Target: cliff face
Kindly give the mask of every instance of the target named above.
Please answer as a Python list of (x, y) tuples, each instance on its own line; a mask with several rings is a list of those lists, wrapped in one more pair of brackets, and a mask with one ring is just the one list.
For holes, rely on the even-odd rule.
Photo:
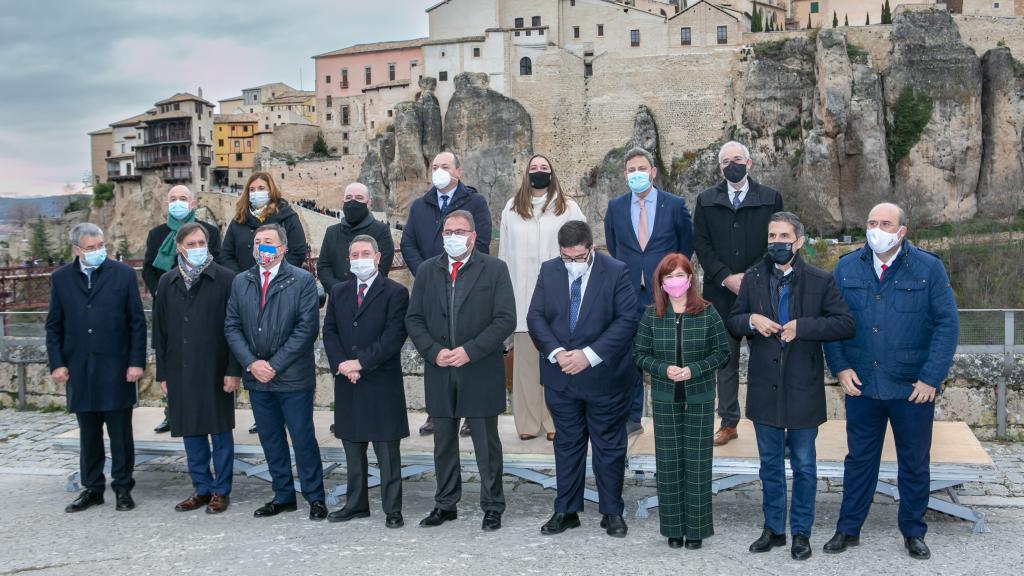
[(987, 52), (982, 59), (982, 114), (983, 118), (981, 167), (977, 193), (979, 212), (987, 216), (997, 216), (1015, 213), (1024, 206), (1024, 116), (1024, 65), (1015, 61), (1007, 48), (995, 48)]

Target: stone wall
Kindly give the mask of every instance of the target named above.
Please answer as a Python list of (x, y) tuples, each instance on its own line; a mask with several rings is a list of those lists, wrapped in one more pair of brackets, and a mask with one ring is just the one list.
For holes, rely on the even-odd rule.
[(352, 155), (319, 159), (292, 160), (281, 157), (272, 157), (261, 154), (258, 158), (258, 168), (270, 172), (276, 180), (285, 198), (289, 200), (309, 199), (324, 207), (337, 209), (341, 209), (344, 188), (351, 183), (357, 181), (363, 157)]

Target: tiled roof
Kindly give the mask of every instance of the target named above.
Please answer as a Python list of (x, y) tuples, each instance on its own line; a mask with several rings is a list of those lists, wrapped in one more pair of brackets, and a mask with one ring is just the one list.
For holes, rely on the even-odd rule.
[(398, 41), (358, 44), (345, 48), (313, 56), (314, 59), (333, 56), (349, 55), (393, 50), (397, 50), (421, 47), (428, 39), (426, 38), (417, 38), (415, 39)]

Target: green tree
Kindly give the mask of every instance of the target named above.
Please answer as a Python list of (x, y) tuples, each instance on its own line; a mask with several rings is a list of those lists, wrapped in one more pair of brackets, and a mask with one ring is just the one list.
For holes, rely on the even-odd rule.
[(50, 238), (43, 219), (40, 217), (30, 225), (29, 247), (30, 257), (35, 258), (46, 259), (51, 256), (50, 245)]
[(907, 86), (900, 95), (892, 112), (892, 122), (886, 122), (886, 138), (888, 146), (888, 157), (890, 168), (890, 174), (895, 175), (897, 165), (917, 143), (926, 126), (930, 120), (933, 110), (933, 100), (929, 95), (923, 92), (918, 93)]
[(865, 25), (870, 25), (870, 13), (866, 14), (866, 18)]
[(808, 16), (807, 29), (811, 29), (812, 28), (811, 15), (809, 12)]
[(849, 23), (848, 14), (844, 15), (844, 27), (849, 27)]
[(320, 156), (325, 156), (329, 155), (329, 150), (324, 136), (322, 132), (319, 132), (316, 140), (313, 146), (313, 154)]
[(838, 12), (834, 11), (832, 25), (833, 29), (838, 27), (838, 22), (837, 13)]
[(881, 24), (892, 24), (892, 15), (889, 0), (885, 0), (882, 7)]
[(762, 26), (761, 15), (756, 5), (755, 4), (751, 18), (751, 22), (750, 31), (753, 33), (762, 31)]
[(131, 252), (130, 245), (126, 236), (122, 236), (119, 241), (117, 245), (116, 250), (121, 256), (123, 260), (128, 260), (131, 256)]
[(93, 203), (95, 207), (102, 207), (105, 202), (113, 199), (114, 185), (113, 183), (104, 183), (100, 184), (96, 184), (93, 188)]

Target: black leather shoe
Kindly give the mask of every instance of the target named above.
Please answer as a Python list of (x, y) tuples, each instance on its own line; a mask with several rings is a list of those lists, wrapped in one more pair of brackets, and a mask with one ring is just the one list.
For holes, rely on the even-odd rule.
[(622, 516), (618, 515), (604, 514), (600, 526), (605, 529), (607, 534), (613, 537), (624, 538), (627, 534), (628, 528)]
[(297, 511), (297, 505), (295, 501), (288, 503), (278, 503), (271, 501), (254, 511), (254, 517), (258, 518), (275, 516), (276, 515), (283, 512)]
[(685, 548), (689, 550), (694, 550), (702, 548), (702, 540), (698, 539), (692, 540), (687, 539), (685, 543)]
[[(310, 504), (309, 519), (316, 521), (321, 521), (328, 517), (328, 509), (324, 501), (315, 501)], [(367, 517), (369, 514), (367, 511)]]
[(851, 536), (837, 531), (830, 540), (824, 545), (823, 550), (825, 553), (832, 554), (836, 554), (844, 552), (849, 547), (859, 546), (859, 536)]
[(420, 521), (419, 525), (423, 527), (432, 527), (439, 526), (445, 522), (457, 519), (457, 511), (448, 511), (435, 508), (429, 515)]
[(915, 559), (924, 560), (930, 558), (930, 550), (922, 538), (914, 537), (907, 537), (905, 540), (905, 546), (908, 552), (909, 556)]
[(801, 534), (794, 534), (792, 538), (791, 557), (796, 560), (805, 560), (811, 557), (812, 553), (808, 537)]
[(394, 513), (386, 515), (385, 527), (389, 529), (396, 529), (400, 528), (404, 526), (404, 521), (403, 517), (401, 513)]
[(135, 503), (128, 489), (123, 491), (116, 492), (116, 505), (115, 507), (117, 511), (128, 511), (135, 508)]
[(467, 437), (471, 436), (471, 431), (470, 426), (467, 418), (463, 423), (460, 429), (459, 435), (462, 437)]
[(668, 538), (667, 541), (669, 547), (675, 549), (681, 548), (685, 545), (684, 538)]
[(578, 513), (573, 512), (571, 513), (554, 513), (551, 517), (541, 528), (542, 535), (553, 535), (561, 533), (569, 529), (581, 527)]
[(65, 512), (70, 513), (83, 511), (95, 505), (99, 505), (104, 503), (103, 493), (86, 489), (70, 504), (65, 507)]
[(161, 423), (154, 428), (154, 432), (158, 434), (170, 432), (170, 427), (169, 422), (166, 416)]
[(484, 532), (492, 532), (501, 529), (501, 513), (496, 511), (486, 511), (483, 518), (481, 527)]
[(419, 429), (419, 434), (422, 436), (430, 435), (434, 433), (434, 427), (432, 419), (429, 415), (425, 422)]
[(254, 423), (249, 427), (248, 432), (250, 434), (256, 434), (257, 432), (257, 425)]
[(775, 534), (769, 529), (765, 528), (760, 537), (749, 546), (749, 551), (753, 553), (761, 553), (770, 551), (772, 548), (786, 545), (786, 538), (785, 534)]
[(370, 511), (368, 510), (357, 511), (346, 508), (343, 508), (328, 514), (327, 518), (329, 522), (345, 522), (357, 518), (365, 518), (370, 516)]

